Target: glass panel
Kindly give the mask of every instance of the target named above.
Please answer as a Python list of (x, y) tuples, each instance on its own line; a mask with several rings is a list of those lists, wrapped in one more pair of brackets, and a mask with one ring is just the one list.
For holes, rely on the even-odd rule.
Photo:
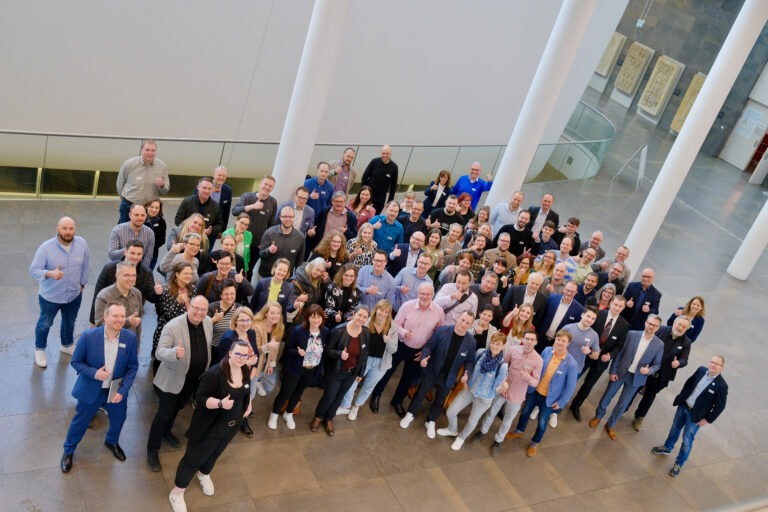
[(83, 171), (56, 169), (43, 169), (41, 187), (41, 194), (83, 195), (88, 196), (92, 196), (95, 175), (95, 171)]
[(173, 198), (182, 198), (191, 195), (196, 190), (197, 184), (201, 176), (192, 176), (169, 174), (170, 184), (170, 192), (164, 197)]
[(462, 146), (452, 170), (453, 181), (457, 180), (460, 175), (468, 174), (469, 169), (474, 162), (479, 162), (481, 165), (481, 179), (485, 180), (488, 173), (493, 174), (497, 162), (500, 158), (501, 152), (501, 146)]
[(35, 194), (38, 168), (14, 167), (0, 167), (0, 193), (26, 193)]
[(48, 136), (45, 165), (50, 168), (80, 170), (86, 169), (91, 170), (100, 170), (119, 171), (121, 164), (127, 159), (139, 154), (140, 141), (128, 139), (114, 139), (82, 137)]
[(97, 187), (97, 196), (118, 196), (117, 191), (116, 184), (118, 172), (114, 171), (100, 171), (99, 180)]
[[(424, 190), (431, 181), (435, 179), (440, 170), (446, 169), (449, 170), (453, 168), (455, 162), (460, 148), (455, 146), (436, 146), (428, 147), (414, 147), (405, 170), (401, 184), (405, 186), (412, 184), (414, 185), (414, 190)], [(451, 183), (455, 183), (458, 176), (452, 173), (451, 178)]]
[(255, 184), (256, 180), (249, 178), (230, 178), (228, 177), (226, 182), (232, 189), (233, 197), (238, 197), (247, 192), (251, 192)]
[(0, 136), (0, 152), (1, 164), (7, 166), (31, 167), (36, 168), (43, 167), (46, 141), (46, 136), (40, 135), (14, 134), (1, 133)]
[(224, 153), (222, 157), (222, 164), (228, 168), (228, 177), (254, 178), (260, 180), (264, 175), (272, 173), (274, 166), (278, 145), (274, 143), (225, 143)]
[(157, 141), (157, 157), (164, 161), (168, 167), (169, 173), (180, 172), (200, 177), (212, 175), (213, 171), (220, 163), (223, 150), (223, 143), (216, 142), (180, 141)]

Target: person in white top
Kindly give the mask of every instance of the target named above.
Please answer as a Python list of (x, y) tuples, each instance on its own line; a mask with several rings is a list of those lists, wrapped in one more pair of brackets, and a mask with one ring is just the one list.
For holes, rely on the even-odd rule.
[(524, 194), (518, 190), (513, 193), (509, 203), (499, 203), (492, 209), (489, 221), (491, 225), (493, 233), (498, 233), (501, 228), (502, 227), (507, 224), (516, 224), (518, 213), (523, 210), (520, 205), (524, 199)]

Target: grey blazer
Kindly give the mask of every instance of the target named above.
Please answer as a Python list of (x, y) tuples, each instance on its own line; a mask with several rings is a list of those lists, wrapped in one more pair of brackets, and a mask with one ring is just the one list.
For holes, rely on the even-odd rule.
[[(187, 324), (187, 313), (173, 319), (165, 325), (161, 333), (155, 353), (155, 358), (161, 363), (153, 380), (154, 385), (164, 392), (177, 394), (182, 390), (190, 362), (190, 353), (191, 349), (189, 331)], [(208, 362), (205, 369), (210, 365), (211, 357), (211, 342), (213, 331), (213, 325), (210, 317), (205, 317), (203, 321), (203, 328), (207, 342)], [(180, 359), (176, 359), (176, 348), (180, 339), (184, 342), (185, 356)]]

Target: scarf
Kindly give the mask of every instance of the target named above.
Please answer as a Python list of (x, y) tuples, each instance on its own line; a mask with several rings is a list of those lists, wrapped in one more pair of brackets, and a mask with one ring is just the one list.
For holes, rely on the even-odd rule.
[(480, 367), (482, 373), (486, 373), (495, 372), (496, 370), (503, 360), (504, 352), (502, 349), (496, 357), (491, 357), (491, 352), (489, 348), (484, 352), (481, 360)]

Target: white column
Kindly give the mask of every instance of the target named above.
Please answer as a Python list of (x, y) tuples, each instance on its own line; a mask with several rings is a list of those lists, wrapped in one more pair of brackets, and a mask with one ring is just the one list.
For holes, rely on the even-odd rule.
[(276, 182), (273, 194), (279, 202), (289, 199), (297, 187), (304, 183), (304, 178), (311, 166), (310, 162), (335, 70), (337, 60), (345, 33), (346, 24), (352, 0), (315, 0), (314, 6), (283, 129), (273, 172)]
[(521, 189), (526, 174), (541, 140), (569, 70), (574, 59), (595, 7), (597, 0), (565, 0), (560, 10), (543, 54), (495, 177), (493, 185), (484, 203), (492, 206), (500, 202), (508, 202), (513, 191)]
[(747, 234), (727, 269), (728, 274), (740, 280), (746, 280), (768, 244), (768, 200), (764, 205)]
[(723, 103), (755, 42), (768, 18), (768, 0), (746, 0), (710, 70), (697, 98), (661, 169), (649, 194), (627, 238), (626, 245), (631, 251), (627, 263), (635, 273), (639, 270), (651, 244), (657, 233)]

